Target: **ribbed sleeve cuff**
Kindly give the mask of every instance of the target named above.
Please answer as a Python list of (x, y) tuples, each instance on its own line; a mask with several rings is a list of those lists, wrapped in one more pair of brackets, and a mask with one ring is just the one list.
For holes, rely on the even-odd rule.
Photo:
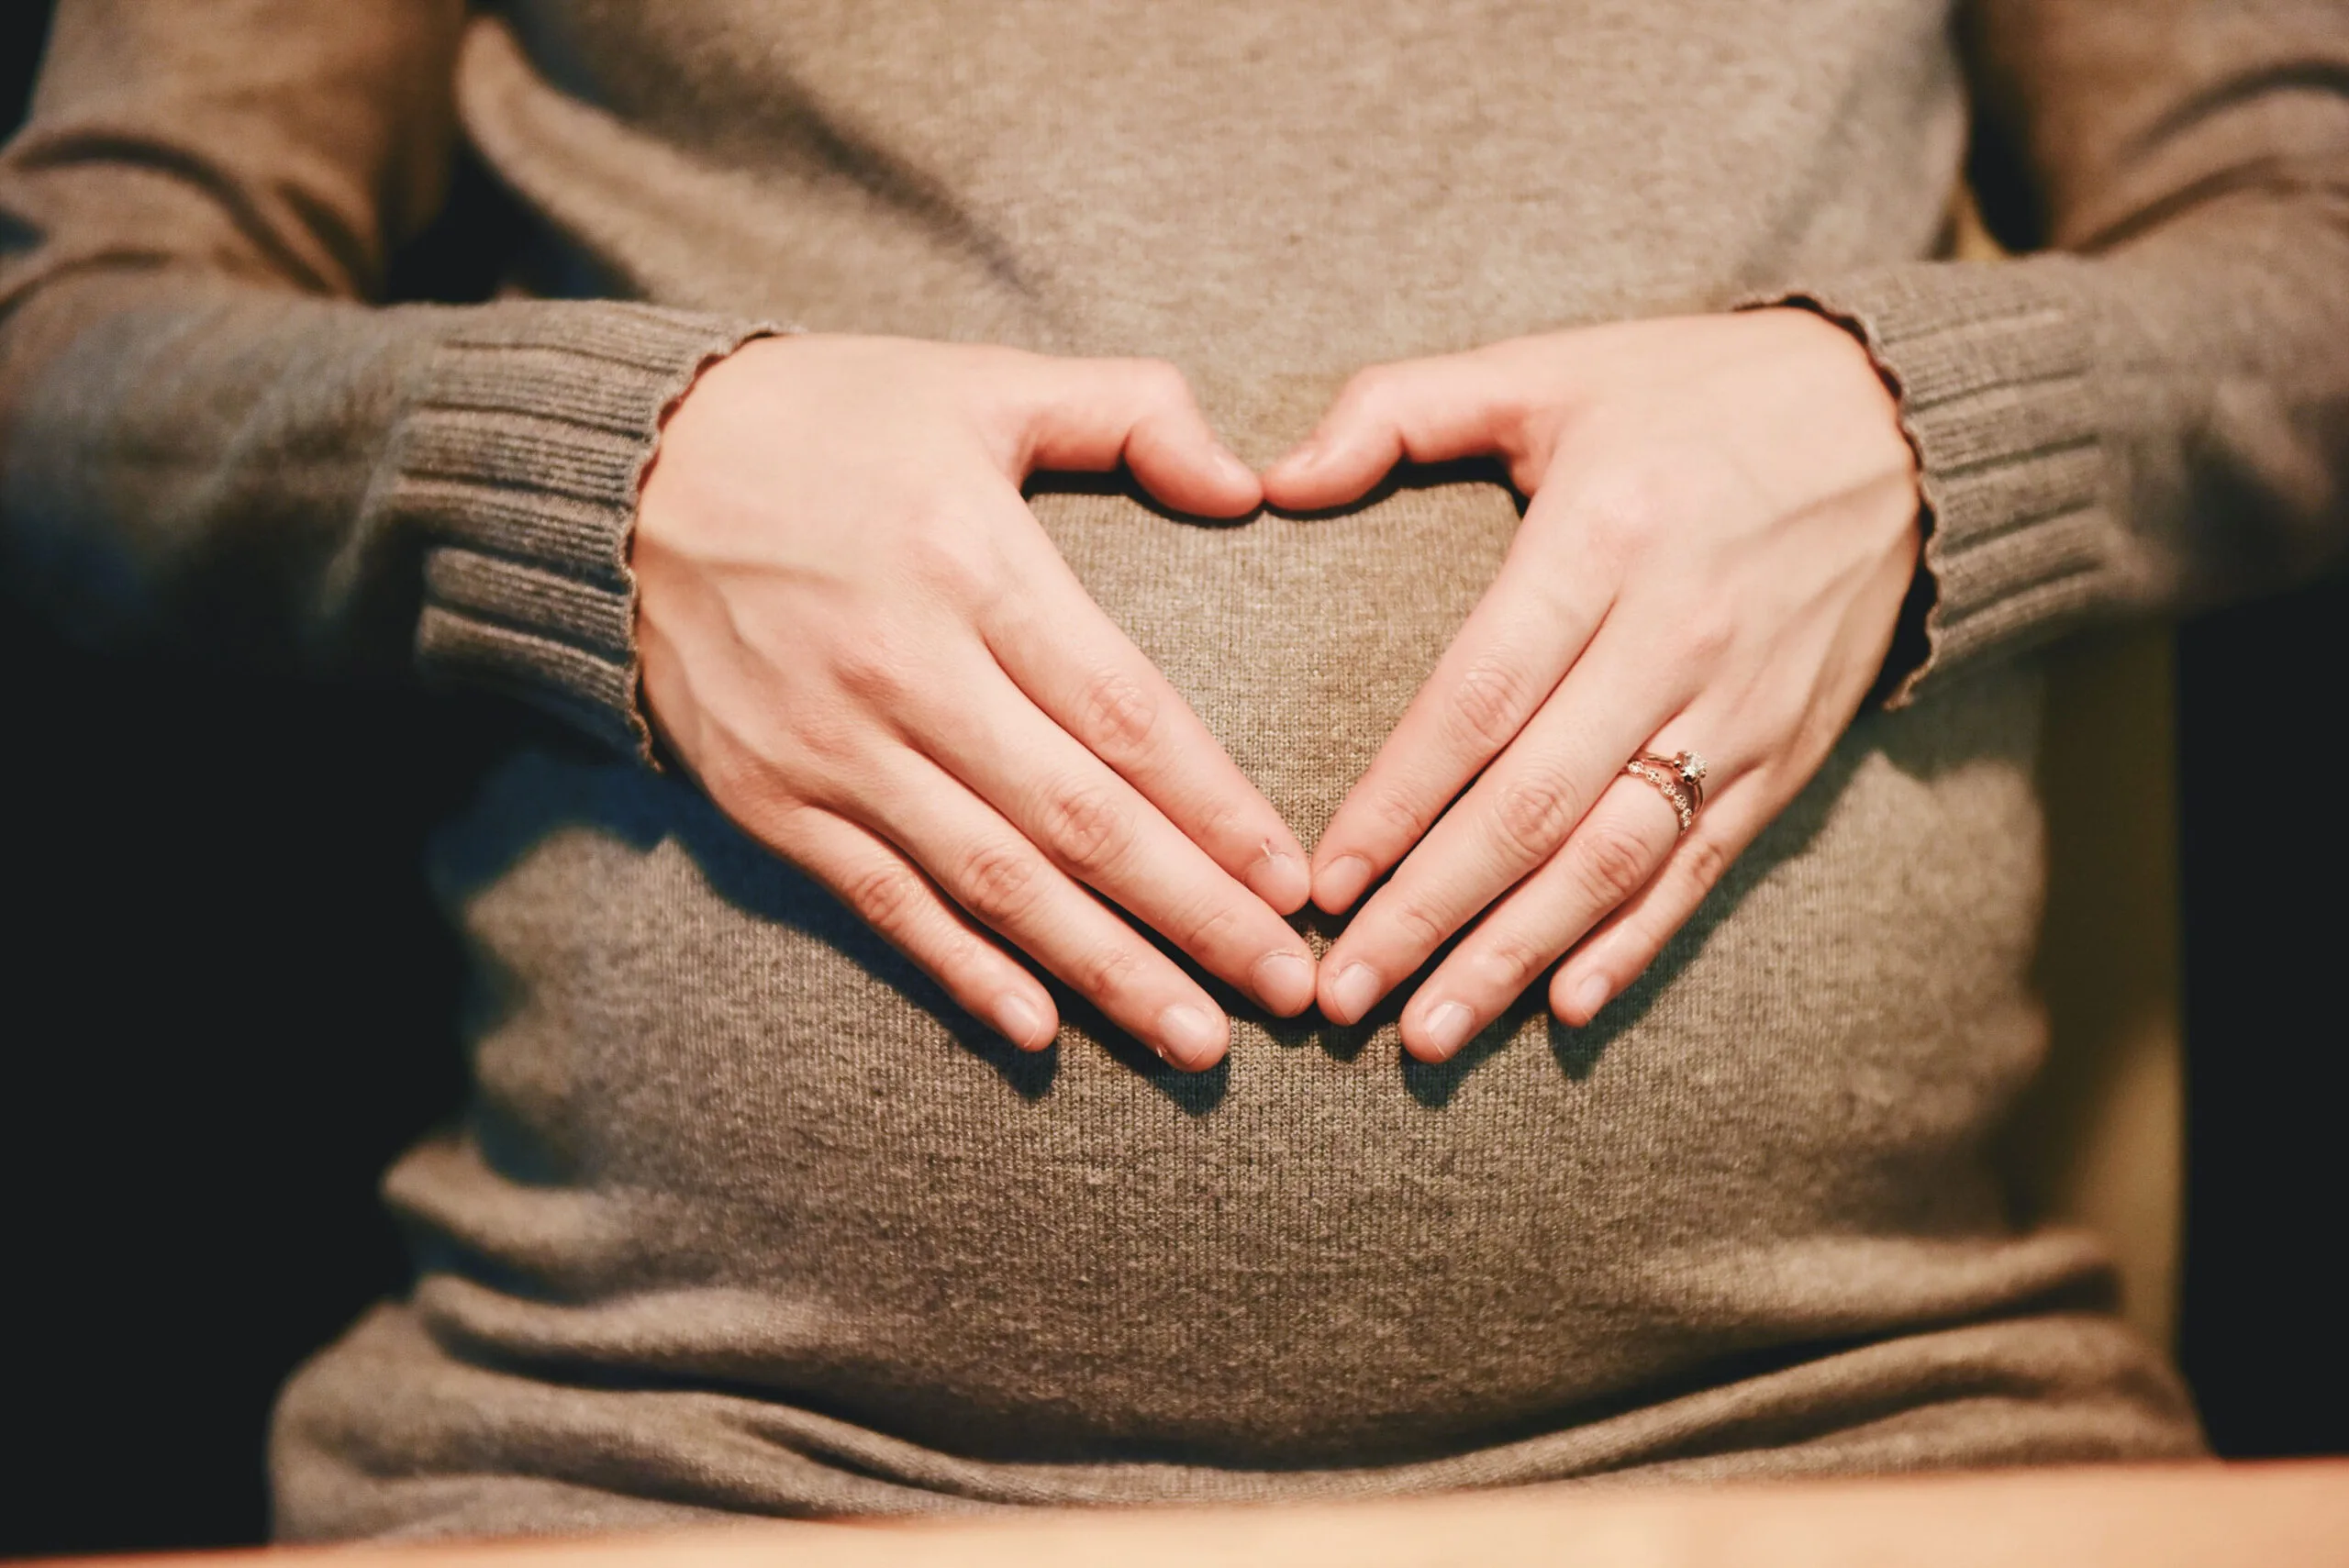
[(627, 557), (641, 479), (655, 450), (662, 419), (705, 366), (773, 328), (618, 302), (529, 302), (477, 309), (435, 349), (421, 389), (395, 439), (390, 473), (373, 502), (393, 513), (385, 521), (426, 539), (425, 602), (417, 636), (417, 662), (426, 678), (501, 690), (551, 710), (617, 747), (649, 760), (651, 740), (639, 700), (635, 585)]
[(2107, 572), (2104, 456), (2092, 387), (2091, 333), (2070, 300), (2067, 258), (2037, 258), (2023, 261), (1924, 262), (1859, 273), (1748, 301), (1749, 307), (1781, 304), (1812, 309), (1845, 327), (1863, 341), (1898, 399), (1903, 427), (1918, 456), (1927, 531), (1920, 583), (1880, 690), (1890, 706), (1905, 706), (1926, 684), (1990, 651), (2032, 642), (2081, 617), (2102, 598)]

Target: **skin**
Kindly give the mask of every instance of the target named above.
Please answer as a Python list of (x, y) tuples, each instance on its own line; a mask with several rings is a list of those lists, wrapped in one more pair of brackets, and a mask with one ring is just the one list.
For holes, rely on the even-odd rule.
[(1214, 439), (1178, 372), (1162, 362), (1053, 359), (1004, 349), (813, 335), (754, 341), (706, 372), (672, 414), (641, 496), (633, 545), (645, 704), (662, 742), (736, 824), (817, 878), (979, 1018), (1026, 1050), (1050, 1045), (1059, 1022), (1047, 987), (982, 931), (991, 929), (1180, 1068), (1204, 1069), (1226, 1052), (1229, 1021), (1202, 988), (1103, 903), (1110, 899), (1277, 1016), (1309, 1006), (1316, 974), (1308, 947), (1282, 917), (1307, 901), (1308, 861), (1293, 835), (1173, 688), (1089, 599), (1020, 496), (1034, 470), (1108, 470), (1123, 462), (1166, 506), (1202, 516), (1240, 517), (1261, 504), (1257, 477)]
[[(1653, 962), (1736, 857), (1814, 775), (1880, 673), (1921, 545), (1918, 474), (1892, 396), (1853, 337), (1809, 311), (1771, 311), (1598, 326), (1366, 371), (1350, 383), (1310, 439), (1263, 476), (1268, 500), (1298, 510), (1341, 506), (1360, 496), (1397, 462), (1498, 456), (1530, 503), (1505, 566), (1316, 847), (1313, 901), (1332, 913), (1352, 908), (1375, 879), (1392, 871), (1322, 959), (1317, 1000), (1330, 1019), (1355, 1022), (1464, 928), (1474, 928), (1410, 996), (1400, 1016), (1405, 1049), (1426, 1062), (1447, 1059), (1553, 965), (1548, 998), (1562, 1022), (1583, 1026)], [(1685, 747), (1709, 762), (1708, 804), (1686, 836), (1661, 793), (1621, 770), (1641, 751), (1670, 756)]]
[[(1583, 1026), (1649, 965), (1737, 856), (1813, 776), (1880, 672), (1921, 547), (1917, 472), (1892, 396), (1850, 335), (1807, 311), (1776, 310), (1599, 326), (1367, 370), (1352, 381), (1307, 442), (1258, 479), (1214, 439), (1178, 373), (1160, 361), (1061, 360), (992, 348), (829, 336), (757, 341), (707, 371), (673, 414), (643, 492), (634, 544), (646, 706), (665, 744), (735, 822), (828, 886), (973, 1012), (1024, 1049), (1043, 1049), (1058, 1028), (1052, 995), (985, 932), (1019, 950), (1179, 1068), (1208, 1068), (1229, 1049), (1229, 1022), (1203, 990), (1103, 905), (1112, 901), (1272, 1012), (1354, 1022), (1467, 929), (1402, 1009), (1404, 1047), (1422, 1061), (1447, 1059), (1547, 972), (1556, 1017)], [(1030, 473), (1128, 467), (1167, 506), (1208, 517), (1344, 506), (1398, 462), (1500, 457), (1530, 504), (1505, 566), (1310, 858), (1173, 688), (1085, 595), (1019, 494)], [(1685, 837), (1664, 797), (1621, 768), (1639, 751), (1705, 756), (1709, 803)], [(1318, 967), (1283, 917), (1312, 902), (1339, 914), (1389, 872)]]

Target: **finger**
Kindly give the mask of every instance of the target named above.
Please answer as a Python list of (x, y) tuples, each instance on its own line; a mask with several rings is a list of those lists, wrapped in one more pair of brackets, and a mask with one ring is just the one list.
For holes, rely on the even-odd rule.
[(856, 915), (947, 991), (956, 1004), (1024, 1051), (1041, 1051), (1054, 1040), (1059, 1021), (1050, 995), (1035, 978), (985, 937), (896, 851), (855, 823), (813, 807), (798, 810), (789, 827), (774, 835), (774, 847), (811, 874)]
[(893, 840), (962, 907), (1031, 957), (1097, 1007), (1109, 1021), (1178, 1067), (1197, 1071), (1214, 1064), (1229, 1046), (1229, 1021), (1199, 985), (1127, 923), (1050, 862), (1032, 841), (968, 789), (920, 753), (905, 750), (885, 767), (880, 787), (850, 808), (874, 817), (865, 825)]
[(1405, 1049), (1429, 1062), (1445, 1061), (1508, 1006), (1596, 923), (1642, 890), (1664, 863), (1681, 835), (1675, 807), (1651, 784), (1620, 776), (1552, 859), (1495, 904), (1413, 995), (1399, 1019)]
[(1059, 727), (1130, 783), (1212, 861), (1283, 916), (1303, 907), (1309, 886), (1307, 855), (1293, 832), (1162, 673), (1095, 604), (1063, 560), (1040, 535), (1033, 558), (1022, 564), (1026, 590), (996, 606), (981, 628), (990, 649), (1017, 686)]
[(1489, 357), (1469, 352), (1370, 367), (1352, 378), (1307, 440), (1277, 462), (1263, 477), (1264, 495), (1275, 506), (1302, 511), (1337, 506), (1357, 499), (1403, 459), (1427, 463), (1508, 450), (1511, 435), (1512, 386)]
[(1105, 472), (1124, 462), (1151, 493), (1172, 508), (1197, 515), (1222, 517), (1244, 515), (1262, 502), (1262, 489), (1255, 473), (1214, 435), (1180, 370), (1163, 361), (1134, 359), (1083, 359), (1029, 356), (1014, 391), (1029, 404), (1029, 446), (1018, 466), (1018, 478), (1036, 470)]
[(1506, 750), (1413, 850), (1331, 946), (1320, 967), (1319, 998), (1323, 1012), (1336, 1022), (1353, 1023), (1471, 918), (1553, 854), (1664, 717), (1681, 707), (1687, 693), (1659, 688), (1654, 673), (1662, 662), (1642, 640), (1602, 630), (1554, 694)]
[(1721, 880), (1729, 868), (1776, 813), (1757, 778), (1749, 777), (1712, 799), (1651, 882), (1590, 934), (1553, 975), (1550, 989), (1551, 1009), (1560, 1021), (1577, 1028), (1585, 1026), (1647, 969)]
[(1248, 993), (1280, 1017), (1300, 1013), (1312, 1000), (1315, 965), (1302, 940), (1256, 895), (1232, 878), (1134, 788), (1032, 704), (1008, 678), (990, 670), (992, 678), (923, 713), (917, 739), (933, 758), (1017, 826), (1062, 872), (1092, 887), (1164, 936), (1211, 973)]
[(1408, 851), (1472, 777), (1517, 736), (1584, 648), (1606, 609), (1607, 580), (1597, 573), (1566, 569), (1544, 557), (1543, 529), (1523, 528), (1497, 580), (1475, 609), (1362, 778), (1351, 789), (1314, 850), (1312, 898), (1325, 912), (1341, 913)]

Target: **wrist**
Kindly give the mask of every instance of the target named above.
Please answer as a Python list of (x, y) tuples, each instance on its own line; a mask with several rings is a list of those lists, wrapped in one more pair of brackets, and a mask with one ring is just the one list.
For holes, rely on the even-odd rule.
[(1925, 497), (1921, 453), (1905, 421), (1900, 385), (1880, 362), (1861, 327), (1801, 298), (1740, 312), (1749, 317), (1774, 317), (1799, 329), (1806, 343), (1836, 367), (1838, 379), (1854, 389), (1853, 407), (1862, 412), (1853, 434), (1875, 446), (1887, 470), (1903, 475), (1898, 510), (1889, 514), (1898, 531), (1893, 546), (1906, 557), (1909, 581), (1888, 632), (1885, 657), (1862, 705), (1865, 709), (1898, 703), (1931, 656), (1930, 620), (1937, 597), (1934, 581), (1926, 565), (1926, 549), (1933, 516)]

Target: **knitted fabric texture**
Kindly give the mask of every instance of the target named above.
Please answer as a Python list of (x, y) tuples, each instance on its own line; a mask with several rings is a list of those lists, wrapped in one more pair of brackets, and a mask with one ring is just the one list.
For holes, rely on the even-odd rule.
[[(471, 1112), (389, 1175), (420, 1276), (295, 1378), (273, 1434), (280, 1531), (304, 1538), (562, 1530), (767, 1514), (1356, 1495), (1567, 1478), (1797, 1474), (2195, 1453), (2197, 1427), (2175, 1376), (2110, 1313), (2110, 1272), (2089, 1237), (2011, 1227), (1984, 1150), (2045, 1049), (2027, 977), (2042, 883), (2032, 646), (2096, 615), (2167, 607), (2304, 572), (2335, 548), (2349, 342), (2349, 61), (2340, 6), (1981, 0), (1955, 34), (1933, 0), (1465, 0), (1450, 6), (1041, 0), (1025, 7), (525, 0), (472, 17), (457, 0), (63, 0), (30, 124), (0, 160), (0, 494), (12, 570), (93, 635), (493, 685), (569, 717), (577, 743), (518, 738), (434, 851), (432, 877), (475, 965)], [(1901, 396), (1933, 530), (1917, 603), (1920, 656), (1641, 982), (1588, 1030), (1553, 1026), (1531, 997), (1442, 1068), (1402, 1059), (1388, 1007), (1355, 1029), (1238, 1013), (1227, 1065), (1180, 1076), (1073, 1003), (1052, 1051), (1010, 1052), (808, 881), (740, 835), (683, 779), (641, 765), (627, 529), (663, 413), (702, 367), (768, 322), (1174, 360), (1244, 457), (1277, 453), (1359, 366), (1595, 320), (1722, 308), (1758, 297), (1803, 303), (1850, 326)], [(1501, 563), (1519, 515), (1497, 483), (1443, 473), (1324, 517), (1197, 525), (1097, 486), (1038, 486), (1036, 512), (1079, 574), (1310, 843)], [(391, 257), (431, 218), (461, 136), (526, 212), (529, 234), (494, 304), (378, 306)], [(1973, 114), (1991, 131), (2052, 253), (1987, 266), (1939, 259)]]

